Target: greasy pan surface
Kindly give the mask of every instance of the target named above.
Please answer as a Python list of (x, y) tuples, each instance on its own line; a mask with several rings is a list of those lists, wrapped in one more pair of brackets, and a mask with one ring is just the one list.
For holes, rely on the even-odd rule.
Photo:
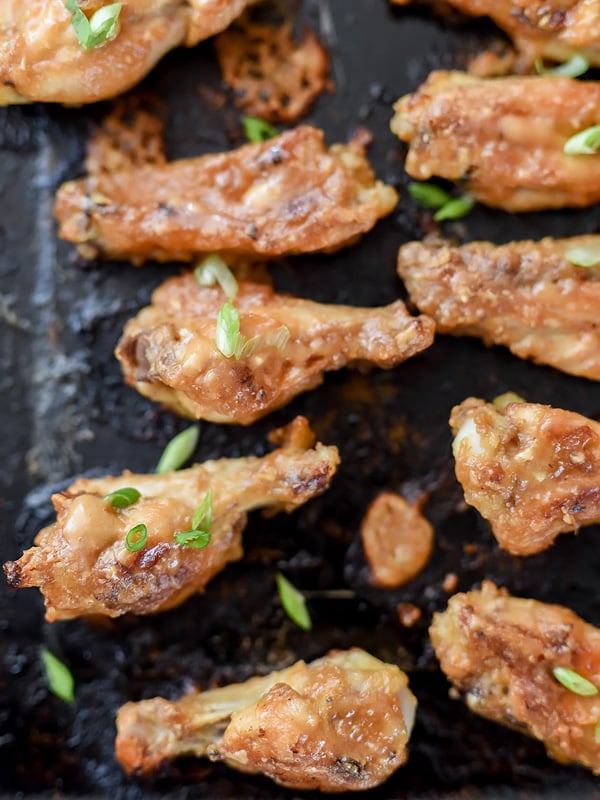
[[(461, 704), (448, 698), (448, 684), (438, 670), (425, 634), (431, 612), (445, 606), (444, 576), (456, 571), (460, 591), (487, 577), (507, 586), (512, 593), (567, 605), (593, 624), (600, 625), (598, 530), (562, 538), (549, 552), (523, 561), (500, 553), (485, 523), (465, 505), (453, 474), (448, 417), (451, 406), (470, 395), (489, 398), (510, 389), (535, 402), (551, 403), (600, 419), (600, 385), (520, 361), (501, 348), (488, 350), (478, 341), (440, 338), (428, 352), (389, 373), (328, 375), (323, 386), (247, 430), (204, 424), (196, 459), (264, 452), (267, 431), (302, 412), (312, 420), (322, 441), (340, 446), (343, 464), (330, 492), (288, 518), (252, 518), (245, 536), (246, 559), (227, 568), (201, 596), (157, 617), (129, 618), (94, 625), (79, 621), (46, 625), (38, 591), (0, 592), (0, 794), (127, 798), (283, 798), (295, 796), (264, 779), (247, 777), (200, 761), (179, 764), (151, 785), (125, 779), (113, 756), (115, 711), (123, 702), (161, 694), (173, 698), (194, 684), (206, 687), (281, 668), (299, 658), (314, 659), (333, 647), (360, 646), (407, 669), (420, 705), (408, 764), (371, 798), (597, 797), (597, 781), (582, 769), (561, 767), (546, 758), (541, 745), (474, 716)], [(71, 247), (57, 241), (51, 211), (53, 194), (60, 181), (81, 174), (84, 141), (106, 106), (73, 110), (37, 106), (0, 110), (0, 352), (2, 399), (1, 560), (16, 558), (49, 516), (49, 486), (85, 471), (151, 470), (168, 438), (186, 425), (124, 387), (112, 351), (125, 320), (148, 301), (152, 289), (178, 266), (151, 266), (136, 270), (124, 264), (77, 265)], [(379, 176), (403, 188), (403, 148), (388, 130), (392, 101), (421, 83), (431, 69), (458, 66), (492, 30), (483, 24), (445, 24), (427, 12), (391, 11), (384, 0), (305, 0), (301, 16), (319, 29), (332, 56), (337, 92), (322, 97), (309, 119), (324, 128), (329, 142), (344, 140), (363, 124), (376, 134), (371, 156)], [(375, 305), (391, 302), (403, 291), (394, 271), (398, 245), (421, 236), (429, 223), (404, 191), (398, 210), (355, 247), (332, 256), (298, 257), (275, 269), (277, 287), (321, 301)], [(233, 144), (226, 131), (238, 133), (237, 112), (215, 105), (206, 87), (220, 88), (211, 43), (167, 57), (143, 86), (161, 97), (167, 114), (167, 149), (173, 157), (223, 150)], [(437, 530), (434, 556), (424, 572), (400, 591), (378, 590), (370, 586), (357, 530), (369, 502), (380, 489), (430, 494), (425, 511)], [(597, 209), (515, 216), (483, 209), (444, 229), (447, 234), (498, 241), (596, 231)], [(304, 634), (282, 615), (272, 578), (278, 568), (307, 593), (315, 630)], [(71, 666), (77, 685), (75, 703), (69, 707), (48, 693), (37, 655), (42, 641)], [(423, 610), (422, 620), (410, 630), (399, 625), (397, 603), (413, 602)]]

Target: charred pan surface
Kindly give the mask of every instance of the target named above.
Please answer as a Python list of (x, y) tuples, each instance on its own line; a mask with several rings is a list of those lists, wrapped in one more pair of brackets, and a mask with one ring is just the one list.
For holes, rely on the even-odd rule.
[(324, 146), (322, 131), (303, 125), (264, 143), (246, 145), (230, 152), (88, 177), (64, 184), (58, 192), (55, 210), (62, 238), (78, 244), (83, 255), (130, 259), (138, 263), (148, 260), (190, 260), (198, 253), (220, 251), (262, 257), (337, 249), (353, 242), (396, 206), (396, 190), (377, 181), (359, 144)]
[(560, 77), (515, 77), (479, 79), (460, 72), (435, 71), (415, 93), (404, 96), (397, 102), (391, 126), (394, 133), (410, 145), (405, 166), (410, 176), (422, 181), (436, 176), (459, 182), (481, 203), (514, 212), (554, 208), (587, 206), (600, 200), (600, 155), (566, 155), (562, 147), (572, 135), (600, 123), (600, 83)]
[(116, 755), (125, 770), (137, 774), (153, 773), (163, 763), (184, 755), (206, 756), (244, 772), (264, 774), (282, 785), (299, 790), (309, 789), (333, 792), (369, 789), (385, 781), (407, 758), (406, 748), (413, 723), (416, 701), (409, 689), (407, 677), (397, 666), (383, 663), (357, 647), (347, 651), (336, 651), (307, 665), (303, 660), (286, 669), (247, 681), (200, 693), (192, 693), (174, 702), (159, 697), (122, 706), (117, 717)]
[(445, 612), (435, 614), (430, 631), (431, 640), (442, 669), (449, 679), (463, 694), (470, 709), (480, 715), (508, 726), (542, 741), (551, 757), (562, 763), (578, 763), (600, 775), (600, 745), (596, 740), (595, 733), (600, 715), (600, 694), (580, 696), (567, 689), (554, 678), (553, 669), (559, 667), (574, 671), (596, 685), (600, 682), (600, 631), (580, 618), (569, 609), (532, 600), (513, 597), (486, 580), (481, 590), (458, 594), (451, 598)]
[[(241, 536), (248, 512), (256, 508), (290, 512), (327, 489), (339, 462), (337, 449), (319, 444), (313, 449), (307, 421), (300, 417), (279, 435), (282, 446), (266, 456), (209, 461), (185, 470), (163, 474), (137, 475), (126, 471), (120, 476), (95, 479), (80, 478), (63, 493), (52, 496), (57, 515), (56, 523), (40, 531), (33, 546), (18, 561), (5, 564), (6, 579), (11, 588), (38, 586), (44, 596), (48, 622), (99, 613), (113, 618), (126, 613), (147, 614), (172, 608), (205, 586), (227, 563), (242, 557)], [(174, 533), (192, 529), (191, 518), (209, 488), (213, 491), (214, 509), (210, 543), (203, 549), (180, 546), (174, 539)], [(127, 509), (114, 509), (107, 502), (105, 496), (123, 487), (134, 487), (142, 497)], [(143, 549), (132, 553), (125, 545), (127, 532), (143, 522), (147, 528), (148, 539)]]
[[(373, 364), (383, 368), (391, 368), (429, 346), (433, 339), (433, 322), (427, 317), (411, 317), (401, 300), (382, 308), (359, 308), (321, 304), (276, 293), (270, 286), (241, 281), (235, 303), (239, 312), (241, 333), (248, 340), (256, 338), (256, 343), (249, 354), (240, 358), (226, 358), (215, 346), (215, 332), (218, 313), (226, 298), (221, 288), (203, 287), (190, 274), (168, 280), (154, 292), (152, 305), (144, 309), (127, 324), (116, 351), (128, 383), (144, 395), (165, 404), (180, 415), (217, 422), (247, 425), (285, 404), (295, 396), (320, 384), (325, 371), (337, 370), (347, 365)], [(280, 343), (275, 342), (280, 333), (286, 334)]]
[[(181, 45), (191, 46), (225, 29), (253, 0), (128, 0), (121, 9), (117, 36), (102, 45), (86, 51), (79, 43), (72, 22), (72, 16), (62, 0), (3, 0), (0, 4), (0, 105), (41, 101), (76, 105), (90, 103), (116, 96), (136, 85), (169, 50)], [(100, 7), (101, 3), (88, 0), (78, 4), (88, 16)]]
[(559, 534), (577, 530), (580, 526), (600, 521), (600, 424), (576, 413), (537, 404), (514, 402), (501, 409), (482, 400), (470, 398), (452, 410), (450, 422), (454, 436), (453, 449), (456, 462), (456, 475), (464, 490), (466, 502), (473, 506), (488, 520), (501, 547), (516, 555), (530, 555), (547, 549)]
[(600, 305), (600, 272), (575, 266), (566, 260), (564, 253), (572, 247), (600, 247), (600, 236), (582, 236), (560, 240), (522, 241), (500, 246), (485, 242), (473, 242), (458, 248), (442, 241), (430, 244), (413, 242), (403, 246), (398, 254), (398, 273), (405, 283), (412, 300), (420, 310), (434, 318), (437, 332), (479, 337), (488, 345), (505, 345), (517, 356), (549, 365), (568, 373), (600, 381), (600, 328), (598, 316)]

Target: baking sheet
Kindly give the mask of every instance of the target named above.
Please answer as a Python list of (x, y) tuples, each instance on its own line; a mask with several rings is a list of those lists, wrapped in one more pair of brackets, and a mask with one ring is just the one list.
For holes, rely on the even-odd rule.
[[(267, 432), (299, 413), (308, 415), (323, 442), (338, 444), (344, 461), (329, 493), (290, 516), (266, 521), (253, 515), (244, 537), (246, 557), (213, 580), (206, 593), (165, 614), (93, 624), (81, 621), (46, 625), (39, 592), (0, 590), (0, 791), (7, 796), (146, 798), (290, 798), (295, 795), (268, 781), (195, 760), (183, 762), (150, 785), (125, 778), (113, 757), (114, 715), (120, 703), (160, 694), (174, 698), (193, 685), (207, 686), (238, 680), (320, 655), (333, 647), (360, 646), (407, 669), (420, 705), (407, 765), (369, 798), (597, 798), (596, 780), (583, 770), (562, 767), (546, 759), (541, 745), (477, 717), (448, 697), (448, 685), (438, 670), (425, 634), (430, 613), (445, 606), (444, 577), (456, 571), (462, 591), (488, 576), (516, 593), (567, 605), (594, 624), (600, 624), (598, 530), (590, 527), (576, 537), (565, 534), (549, 552), (524, 560), (499, 552), (485, 522), (464, 505), (454, 477), (447, 420), (451, 406), (470, 395), (489, 398), (508, 390), (600, 419), (600, 386), (514, 359), (504, 348), (487, 349), (478, 341), (439, 338), (428, 352), (391, 372), (329, 374), (323, 386), (246, 430), (202, 424), (197, 459), (265, 452)], [(54, 192), (61, 181), (81, 173), (85, 139), (108, 105), (79, 109), (32, 106), (0, 110), (0, 374), (2, 403), (1, 560), (16, 558), (51, 517), (48, 495), (78, 473), (152, 470), (165, 442), (186, 424), (125, 387), (111, 353), (125, 320), (148, 301), (152, 289), (178, 265), (78, 264), (71, 247), (57, 240), (51, 212)], [(345, 140), (361, 125), (376, 135), (370, 154), (378, 175), (402, 189), (408, 179), (402, 169), (404, 150), (388, 129), (391, 100), (417, 87), (431, 69), (459, 66), (494, 30), (486, 24), (446, 22), (426, 11), (391, 10), (383, 0), (304, 0), (299, 15), (319, 31), (332, 56), (336, 92), (321, 98), (308, 120), (323, 127), (329, 142)], [(316, 300), (371, 305), (388, 303), (404, 291), (394, 272), (398, 245), (422, 236), (429, 223), (404, 191), (399, 208), (357, 246), (330, 256), (295, 257), (275, 267), (276, 286)], [(166, 110), (168, 155), (172, 158), (228, 149), (240, 115), (229, 105), (217, 109), (206, 89), (221, 89), (212, 44), (168, 55), (142, 86), (160, 97)], [(370, 587), (357, 531), (368, 503), (380, 489), (430, 494), (425, 511), (437, 530), (434, 556), (423, 574), (398, 591)], [(465, 220), (444, 226), (447, 235), (503, 241), (596, 231), (598, 209), (514, 216), (477, 207)], [(307, 594), (315, 628), (308, 634), (294, 627), (280, 609), (272, 576), (279, 568)], [(48, 693), (37, 653), (44, 642), (72, 668), (77, 684), (75, 705), (69, 707)], [(422, 620), (410, 630), (399, 625), (396, 608), (399, 602), (413, 602), (423, 610)]]

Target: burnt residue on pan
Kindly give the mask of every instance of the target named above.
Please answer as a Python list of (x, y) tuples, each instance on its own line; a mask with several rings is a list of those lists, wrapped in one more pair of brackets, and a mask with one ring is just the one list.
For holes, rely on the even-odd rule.
[[(314, 659), (333, 647), (361, 646), (407, 670), (420, 705), (408, 763), (386, 785), (369, 793), (372, 798), (540, 798), (597, 796), (597, 781), (585, 771), (548, 761), (541, 745), (475, 716), (450, 696), (425, 635), (432, 611), (443, 607), (454, 583), (462, 591), (487, 576), (517, 594), (565, 604), (592, 623), (600, 625), (598, 529), (563, 538), (548, 552), (523, 561), (500, 552), (485, 523), (465, 505), (453, 474), (448, 419), (450, 407), (471, 395), (489, 398), (507, 390), (600, 418), (600, 386), (517, 360), (502, 348), (487, 349), (478, 341), (440, 338), (429, 351), (391, 372), (329, 374), (322, 386), (248, 429), (202, 424), (197, 459), (264, 452), (267, 432), (302, 412), (313, 422), (320, 440), (340, 446), (343, 463), (330, 491), (289, 518), (253, 516), (244, 535), (246, 556), (215, 579), (206, 593), (169, 612), (153, 617), (46, 625), (38, 592), (0, 590), (0, 795), (136, 798), (292, 798), (292, 794), (267, 781), (194, 760), (173, 765), (149, 784), (126, 778), (113, 757), (115, 712), (122, 702), (162, 694), (171, 698), (194, 686), (208, 687), (271, 671), (301, 658)], [(57, 240), (50, 209), (57, 184), (81, 173), (85, 140), (108, 106), (72, 110), (38, 106), (0, 110), (0, 370), (3, 458), (0, 474), (1, 560), (15, 559), (48, 520), (50, 491), (78, 472), (152, 469), (166, 440), (187, 425), (125, 387), (112, 352), (125, 321), (147, 302), (153, 288), (179, 265), (78, 264), (71, 247)], [(432, 229), (431, 216), (417, 209), (404, 190), (403, 150), (388, 128), (392, 100), (416, 88), (432, 68), (460, 66), (491, 28), (472, 23), (452, 27), (423, 11), (391, 10), (385, 2), (304, 0), (299, 22), (312, 24), (328, 48), (336, 91), (318, 100), (308, 120), (324, 127), (329, 142), (344, 140), (365, 126), (375, 135), (370, 154), (378, 174), (403, 192), (398, 210), (356, 246), (334, 255), (292, 258), (274, 269), (277, 288), (322, 301), (378, 306), (404, 293), (394, 271), (398, 246)], [(241, 142), (238, 111), (224, 103), (211, 42), (168, 56), (142, 87), (161, 98), (166, 109), (168, 157), (215, 152)], [(423, 510), (437, 531), (434, 552), (423, 574), (391, 592), (371, 585), (359, 538), (360, 522), (372, 498), (385, 489), (428, 498)], [(463, 221), (445, 226), (446, 235), (497, 240), (590, 232), (597, 227), (596, 210), (514, 216), (479, 208)], [(304, 634), (283, 615), (273, 580), (278, 569), (306, 593), (315, 628)], [(48, 692), (39, 657), (42, 642), (71, 667), (77, 683), (74, 705), (64, 704)], [(398, 605), (414, 605), (422, 614), (409, 628), (400, 623)]]

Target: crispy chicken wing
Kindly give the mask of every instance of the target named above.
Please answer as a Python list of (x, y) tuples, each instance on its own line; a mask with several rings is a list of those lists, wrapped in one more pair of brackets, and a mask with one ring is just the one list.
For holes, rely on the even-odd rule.
[(410, 144), (405, 169), (413, 178), (424, 180), (437, 176), (462, 183), (473, 196), (482, 203), (514, 212), (570, 206), (586, 206), (600, 200), (600, 155), (566, 155), (562, 147), (572, 135), (600, 123), (600, 82), (580, 81), (563, 77), (515, 77), (479, 79), (465, 73), (437, 71), (431, 74), (426, 82), (413, 94), (404, 96), (395, 104), (395, 115), (391, 124), (393, 132), (402, 140)]
[[(0, 0), (0, 105), (41, 101), (79, 105), (113, 97), (126, 91), (139, 82), (167, 51), (182, 44), (191, 46), (225, 29), (253, 0), (126, 0), (121, 10), (117, 35), (103, 45), (87, 50), (79, 44), (72, 22), (72, 16), (65, 6), (64, 0)], [(79, 0), (79, 6), (88, 16), (107, 3), (96, 0)]]
[(241, 683), (185, 696), (174, 703), (160, 697), (126, 704), (118, 711), (116, 749), (117, 758), (128, 772), (143, 774), (153, 772), (164, 762), (185, 755), (206, 756), (214, 761), (222, 761), (243, 772), (264, 774), (286, 787), (336, 792), (367, 789), (379, 785), (407, 760), (406, 748), (414, 720), (416, 701), (408, 686), (407, 677), (397, 666), (383, 663), (359, 648), (334, 652), (309, 664), (300, 661), (289, 668)]
[(322, 304), (277, 293), (268, 285), (240, 282), (235, 304), (239, 311), (241, 332), (248, 340), (256, 338), (250, 353), (238, 359), (224, 357), (215, 345), (216, 318), (226, 297), (220, 288), (202, 287), (190, 274), (168, 280), (154, 292), (153, 303), (128, 322), (116, 350), (127, 382), (147, 397), (163, 403), (181, 415), (216, 422), (247, 425), (283, 405), (300, 393), (321, 384), (324, 372), (338, 369), (348, 364), (372, 363), (389, 369), (429, 346), (433, 339), (434, 323), (426, 317), (411, 317), (400, 300), (383, 308), (359, 308)]
[[(566, 607), (513, 597), (486, 580), (481, 590), (458, 594), (451, 598), (446, 612), (435, 614), (430, 631), (431, 640), (442, 669), (449, 679), (464, 696), (469, 708), (476, 713), (520, 731), (543, 742), (549, 755), (561, 763), (578, 763), (600, 775), (600, 746), (596, 733), (600, 719), (600, 693), (593, 693), (594, 686), (600, 687), (600, 630), (587, 623)], [(589, 696), (581, 696), (566, 688), (553, 675), (556, 668), (575, 672), (590, 683)]]
[(398, 272), (404, 281), (412, 300), (422, 312), (435, 318), (437, 332), (480, 337), (489, 345), (502, 344), (520, 357), (551, 365), (568, 373), (600, 381), (600, 272), (575, 266), (566, 260), (564, 253), (574, 247), (600, 246), (600, 236), (582, 236), (561, 240), (521, 241), (499, 246), (484, 242), (473, 242), (457, 248), (446, 242), (424, 243), (412, 242), (399, 249)]
[(235, 151), (112, 173), (94, 175), (64, 184), (58, 192), (55, 211), (63, 238), (78, 244), (83, 255), (130, 259), (140, 263), (146, 260), (190, 260), (199, 252), (224, 251), (247, 255), (276, 257), (285, 254), (330, 250), (353, 242), (393, 209), (398, 199), (394, 189), (376, 181), (360, 144), (324, 146), (322, 131), (302, 125), (266, 142), (242, 146)]
[(510, 402), (502, 408), (471, 397), (452, 410), (450, 422), (454, 436), (453, 450), (456, 461), (456, 475), (464, 490), (466, 502), (473, 506), (488, 520), (501, 547), (516, 555), (530, 555), (548, 548), (560, 533), (576, 531), (580, 526), (600, 521), (600, 424), (579, 414), (543, 405), (521, 402)]
[[(241, 537), (249, 510), (260, 508), (290, 512), (327, 489), (339, 462), (337, 449), (319, 444), (313, 450), (307, 421), (299, 418), (279, 434), (282, 446), (266, 456), (209, 461), (181, 471), (164, 474), (137, 475), (126, 471), (120, 476), (95, 479), (80, 478), (65, 491), (52, 497), (58, 520), (37, 535), (34, 546), (17, 561), (4, 564), (8, 585), (13, 588), (39, 586), (44, 596), (49, 621), (100, 613), (114, 618), (125, 613), (146, 614), (172, 608), (205, 586), (227, 563), (242, 557)], [(214, 511), (210, 542), (203, 550), (181, 545), (174, 540), (174, 533), (190, 531), (192, 515), (209, 489), (213, 492)], [(113, 509), (104, 497), (122, 487), (135, 487), (142, 495), (138, 501), (125, 509)], [(143, 523), (147, 528), (147, 542), (141, 550), (132, 553), (124, 544), (128, 531)]]

